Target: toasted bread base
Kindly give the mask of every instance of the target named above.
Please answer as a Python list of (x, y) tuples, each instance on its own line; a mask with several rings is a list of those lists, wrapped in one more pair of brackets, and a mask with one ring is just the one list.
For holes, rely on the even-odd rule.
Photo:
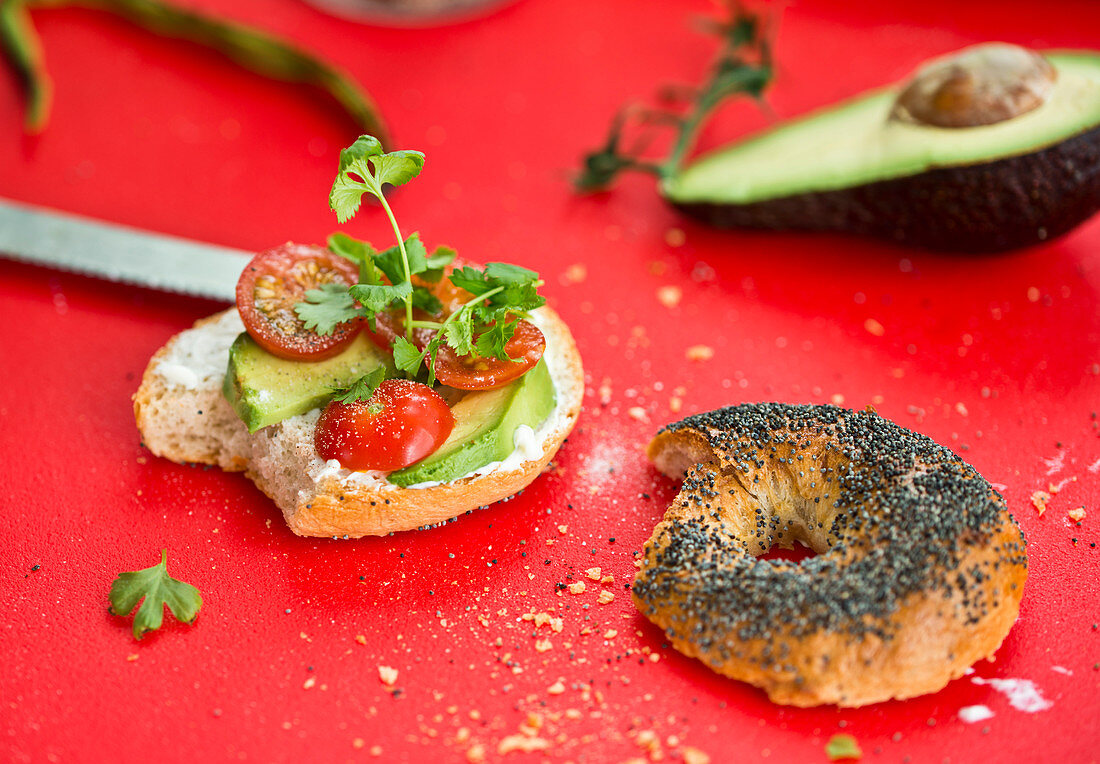
[[(500, 469), (447, 483), (420, 488), (402, 488), (379, 479), (324, 465), (316, 454), (309, 415), (249, 433), (220, 391), (222, 378), (208, 379), (190, 389), (166, 378), (162, 367), (183, 335), (176, 336), (152, 357), (133, 400), (136, 420), (145, 445), (155, 454), (179, 463), (192, 462), (216, 465), (228, 471), (242, 471), (279, 506), (290, 529), (298, 535), (353, 538), (430, 527), (515, 494), (531, 483), (547, 466), (577, 421), (585, 388), (580, 356), (568, 328), (552, 309), (543, 306), (533, 317), (547, 339), (546, 361), (554, 383), (558, 403), (547, 422), (539, 430), (542, 456), (510, 470)], [(209, 331), (216, 322), (232, 321), (231, 310), (198, 321), (192, 331)]]

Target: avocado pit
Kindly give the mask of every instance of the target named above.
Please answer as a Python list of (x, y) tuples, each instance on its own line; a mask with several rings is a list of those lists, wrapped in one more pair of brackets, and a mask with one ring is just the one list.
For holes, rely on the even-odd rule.
[(965, 128), (999, 123), (1032, 111), (1048, 101), (1055, 87), (1058, 72), (1041, 54), (1015, 45), (1000, 43), (989, 43), (972, 47), (929, 63), (920, 69), (898, 97), (891, 112), (891, 118), (911, 123), (948, 128)]

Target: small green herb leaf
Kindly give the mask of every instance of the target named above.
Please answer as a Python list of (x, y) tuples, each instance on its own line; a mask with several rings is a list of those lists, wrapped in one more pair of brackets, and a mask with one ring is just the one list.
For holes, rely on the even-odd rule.
[(857, 741), (853, 736), (846, 734), (836, 734), (831, 737), (826, 745), (825, 751), (830, 760), (849, 759), (861, 759), (862, 753)]
[(294, 310), (306, 329), (311, 329), (322, 335), (330, 335), (340, 323), (365, 315), (364, 311), (355, 305), (355, 299), (350, 293), (348, 287), (342, 284), (328, 283), (304, 293), (305, 300), (295, 304)]
[(337, 232), (330, 235), (327, 242), (328, 248), (334, 253), (358, 264), (360, 269), (360, 281), (364, 283), (377, 284), (383, 283), (373, 259), (378, 253), (369, 242), (355, 239), (341, 232)]
[(515, 322), (507, 323), (501, 321), (491, 326), (477, 337), (475, 348), (478, 354), (485, 357), (495, 357), (501, 360), (516, 361), (507, 355), (506, 345), (515, 333)]
[(445, 246), (438, 246), (427, 259), (427, 269), (420, 273), (421, 278), (430, 283), (437, 283), (442, 277), (444, 270), (454, 259), (456, 255), (455, 250)]
[(348, 404), (358, 401), (367, 401), (385, 378), (385, 367), (377, 367), (377, 368), (360, 377), (347, 388), (337, 388), (333, 390), (334, 396), (333, 400), (343, 403)]
[(129, 615), (140, 600), (144, 599), (134, 618), (133, 634), (136, 639), (141, 639), (146, 632), (161, 628), (163, 617), (163, 609), (166, 604), (176, 618), (186, 624), (194, 621), (202, 604), (202, 598), (198, 589), (191, 585), (168, 576), (166, 565), (167, 549), (163, 549), (160, 563), (149, 568), (138, 571), (120, 573), (112, 584), (109, 595), (110, 609), (113, 614), (122, 616)]
[(472, 318), (472, 313), (468, 310), (463, 310), (456, 316), (454, 320), (445, 325), (443, 332), (444, 338), (448, 345), (460, 356), (470, 355), (474, 352)]
[(362, 164), (363, 160), (383, 154), (383, 148), (381, 142), (372, 135), (361, 135), (351, 145), (340, 152), (339, 159), (339, 173), (343, 174), (356, 164)]
[(361, 284), (351, 287), (349, 291), (351, 296), (358, 300), (370, 314), (376, 314), (383, 311), (395, 302), (403, 301), (412, 295), (412, 286), (410, 282), (405, 281), (395, 285), (379, 285)]
[(400, 369), (414, 375), (418, 373), (420, 366), (424, 359), (425, 353), (419, 350), (410, 342), (404, 337), (398, 336), (394, 342), (393, 349), (395, 366)]
[(413, 306), (433, 315), (441, 313), (443, 308), (442, 303), (426, 287), (414, 287), (411, 297)]
[(388, 183), (394, 186), (400, 186), (419, 175), (424, 165), (425, 156), (422, 152), (411, 150), (400, 150), (371, 156), (370, 161), (375, 169), (375, 178), (378, 185)]

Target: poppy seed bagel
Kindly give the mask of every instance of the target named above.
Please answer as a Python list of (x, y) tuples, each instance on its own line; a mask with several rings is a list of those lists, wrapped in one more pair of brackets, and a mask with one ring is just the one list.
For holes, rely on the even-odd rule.
[[(685, 482), (647, 543), (632, 595), (639, 611), (664, 630), (675, 648), (708, 664), (713, 670), (763, 688), (774, 702), (802, 706), (825, 704), (854, 706), (934, 692), (998, 648), (1017, 617), (1027, 573), (1026, 541), (1000, 495), (972, 468), (951, 451), (872, 412), (855, 412), (834, 407), (766, 403), (740, 405), (692, 416), (662, 429), (649, 444), (648, 455), (662, 473)], [(757, 559), (774, 545), (790, 549), (799, 540), (818, 554), (801, 562)]]

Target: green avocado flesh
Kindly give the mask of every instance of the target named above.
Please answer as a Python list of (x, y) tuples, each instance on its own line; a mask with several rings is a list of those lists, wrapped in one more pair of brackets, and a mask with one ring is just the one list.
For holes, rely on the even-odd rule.
[(523, 424), (535, 429), (551, 414), (556, 402), (554, 387), (544, 359), (518, 380), (502, 388), (468, 394), (452, 407), (455, 424), (450, 436), (431, 456), (409, 467), (389, 474), (387, 480), (401, 487), (427, 482), (450, 482), (492, 462), (504, 460), (516, 449), (514, 438), (516, 430)]
[(888, 119), (899, 88), (871, 92), (848, 102), (783, 124), (767, 132), (706, 155), (662, 182), (662, 193), (676, 205), (700, 203), (742, 205), (801, 194), (836, 190), (916, 175), (932, 169), (976, 164), (1032, 153), (1064, 141), (1100, 125), (1100, 54), (1089, 52), (1052, 52), (1044, 54), (1058, 73), (1051, 99), (1031, 112), (995, 124), (963, 128), (942, 128)]
[(241, 333), (230, 348), (229, 363), (222, 392), (251, 432), (322, 406), (332, 397), (332, 389), (350, 386), (358, 378), (380, 366), (385, 366), (392, 372), (392, 361), (362, 333), (340, 354), (322, 361), (304, 362), (281, 359), (264, 350), (246, 333)]

